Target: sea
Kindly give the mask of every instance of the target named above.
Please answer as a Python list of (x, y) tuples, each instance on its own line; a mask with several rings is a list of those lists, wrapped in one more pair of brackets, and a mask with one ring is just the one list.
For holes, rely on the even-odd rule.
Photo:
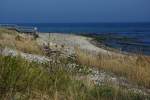
[(82, 34), (95, 35), (101, 37), (101, 35), (107, 37), (111, 37), (106, 39), (103, 42), (104, 45), (121, 50), (125, 52), (129, 52), (141, 54), (148, 55), (150, 55), (150, 23), (146, 23), (142, 22), (144, 23), (13, 23), (20, 26), (31, 27), (37, 27), (37, 28), (39, 32), (48, 33), (55, 33), (74, 34)]

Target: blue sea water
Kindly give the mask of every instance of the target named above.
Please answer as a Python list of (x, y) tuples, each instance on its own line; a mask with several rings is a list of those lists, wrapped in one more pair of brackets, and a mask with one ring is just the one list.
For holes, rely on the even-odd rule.
[(150, 32), (150, 23), (16, 23), (17, 25), (24, 26), (34, 26), (38, 28), (38, 31), (43, 32), (52, 32), (69, 33), (100, 33), (115, 32), (113, 33), (118, 32)]
[(20, 26), (37, 27), (39, 32), (47, 32), (62, 33), (66, 33), (71, 34), (69, 33), (79, 34), (83, 33), (84, 34), (89, 34), (93, 35), (94, 34), (99, 35), (103, 34), (107, 35), (110, 34), (114, 36), (112, 37), (122, 37), (131, 38), (135, 41), (130, 41), (129, 43), (121, 41), (120, 41), (113, 39), (112, 40), (110, 39), (104, 42), (105, 45), (116, 48), (123, 50), (121, 51), (134, 52), (139, 52), (143, 54), (150, 55), (150, 23), (14, 23)]

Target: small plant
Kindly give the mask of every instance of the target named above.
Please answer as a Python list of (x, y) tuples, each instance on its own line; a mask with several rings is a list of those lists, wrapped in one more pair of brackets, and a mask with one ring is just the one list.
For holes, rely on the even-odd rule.
[(15, 38), (15, 40), (20, 41), (21, 41), (21, 38), (18, 34)]
[(35, 41), (38, 37), (39, 39), (39, 35), (35, 33), (33, 36), (33, 38)]
[(62, 43), (61, 48), (64, 48), (66, 46), (63, 44)]

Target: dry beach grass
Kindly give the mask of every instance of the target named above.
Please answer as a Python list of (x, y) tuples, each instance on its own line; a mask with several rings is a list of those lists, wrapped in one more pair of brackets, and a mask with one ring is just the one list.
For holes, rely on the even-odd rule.
[[(91, 39), (86, 37), (74, 35), (66, 34), (51, 33), (49, 42), (50, 41), (56, 43), (64, 44), (70, 47), (70, 48), (74, 47), (75, 55), (77, 55), (77, 58), (78, 62), (84, 65), (86, 65), (90, 67), (92, 66), (98, 68), (103, 69), (109, 72), (112, 72), (120, 76), (124, 76), (134, 83), (138, 83), (140, 85), (145, 87), (150, 88), (150, 57), (148, 56), (139, 55), (123, 54), (121, 52), (117, 51), (116, 52), (105, 50), (102, 48), (97, 47), (94, 45), (90, 43)], [(46, 36), (48, 37), (48, 33)]]
[(91, 66), (106, 70), (106, 71), (113, 72), (119, 75), (127, 77), (130, 80), (134, 83), (138, 83), (138, 84), (148, 88), (150, 88), (150, 57), (146, 56), (138, 55), (135, 56), (125, 55), (120, 56), (116, 55), (103, 54), (101, 53), (96, 54), (96, 55), (91, 53), (91, 54), (85, 50), (82, 50), (78, 48), (77, 47), (76, 52), (77, 58), (79, 63), (89, 66)]
[[(16, 100), (139, 100), (149, 98), (149, 97), (143, 95), (138, 92), (130, 91), (126, 88), (107, 84), (101, 85), (97, 85), (92, 82), (88, 78), (86, 70), (82, 70), (82, 72), (77, 71), (84, 68), (86, 64), (89, 67), (96, 67), (101, 69), (105, 69), (107, 71), (113, 72), (119, 75), (123, 75), (135, 83), (138, 82), (139, 84), (149, 88), (149, 62), (149, 57), (145, 57), (141, 56), (137, 57), (129, 56), (121, 56), (114, 53), (109, 53), (107, 56), (107, 51), (97, 47), (93, 45), (84, 37), (77, 36), (73, 35), (53, 34), (50, 38), (43, 34), (41, 38), (41, 44), (48, 41), (55, 45), (55, 44), (59, 45), (56, 48), (63, 44), (65, 46), (62, 48), (66, 48), (69, 50), (74, 54), (72, 50), (76, 51), (75, 54), (75, 59), (67, 56), (62, 56), (56, 55), (51, 58), (49, 57), (51, 60), (44, 63), (38, 63), (35, 61), (30, 61), (19, 56), (14, 57), (10, 56), (5, 56), (0, 53), (0, 99), (5, 100), (15, 99)], [(18, 50), (19, 51), (34, 54), (43, 54), (39, 46), (39, 41), (34, 40), (32, 37), (17, 33), (18, 32), (2, 29), (0, 29), (0, 42), (1, 48), (9, 47), (9, 48)], [(78, 68), (71, 69), (74, 64)], [(54, 48), (53, 46), (50, 46), (50, 50)], [(80, 48), (72, 49), (75, 47), (79, 47)], [(68, 54), (70, 51), (66, 51)], [(81, 80), (83, 76), (84, 80)]]
[(39, 46), (36, 41), (37, 40), (35, 40), (30, 36), (23, 36), (23, 34), (21, 35), (15, 31), (4, 29), (0, 29), (0, 46), (5, 47), (16, 49), (27, 53), (41, 54), (42, 53)]

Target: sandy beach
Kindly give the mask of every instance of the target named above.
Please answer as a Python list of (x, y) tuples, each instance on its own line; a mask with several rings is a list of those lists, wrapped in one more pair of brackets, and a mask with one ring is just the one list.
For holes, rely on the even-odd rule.
[(39, 33), (39, 36), (44, 40), (50, 43), (50, 44), (54, 44), (63, 45), (69, 49), (72, 53), (74, 52), (74, 48), (77, 47), (88, 52), (95, 54), (102, 53), (100, 54), (113, 55), (120, 55), (120, 56), (123, 54), (116, 53), (112, 51), (107, 50), (103, 48), (101, 48), (97, 46), (92, 43), (91, 42), (92, 38), (82, 36), (78, 35), (70, 34), (54, 33)]

